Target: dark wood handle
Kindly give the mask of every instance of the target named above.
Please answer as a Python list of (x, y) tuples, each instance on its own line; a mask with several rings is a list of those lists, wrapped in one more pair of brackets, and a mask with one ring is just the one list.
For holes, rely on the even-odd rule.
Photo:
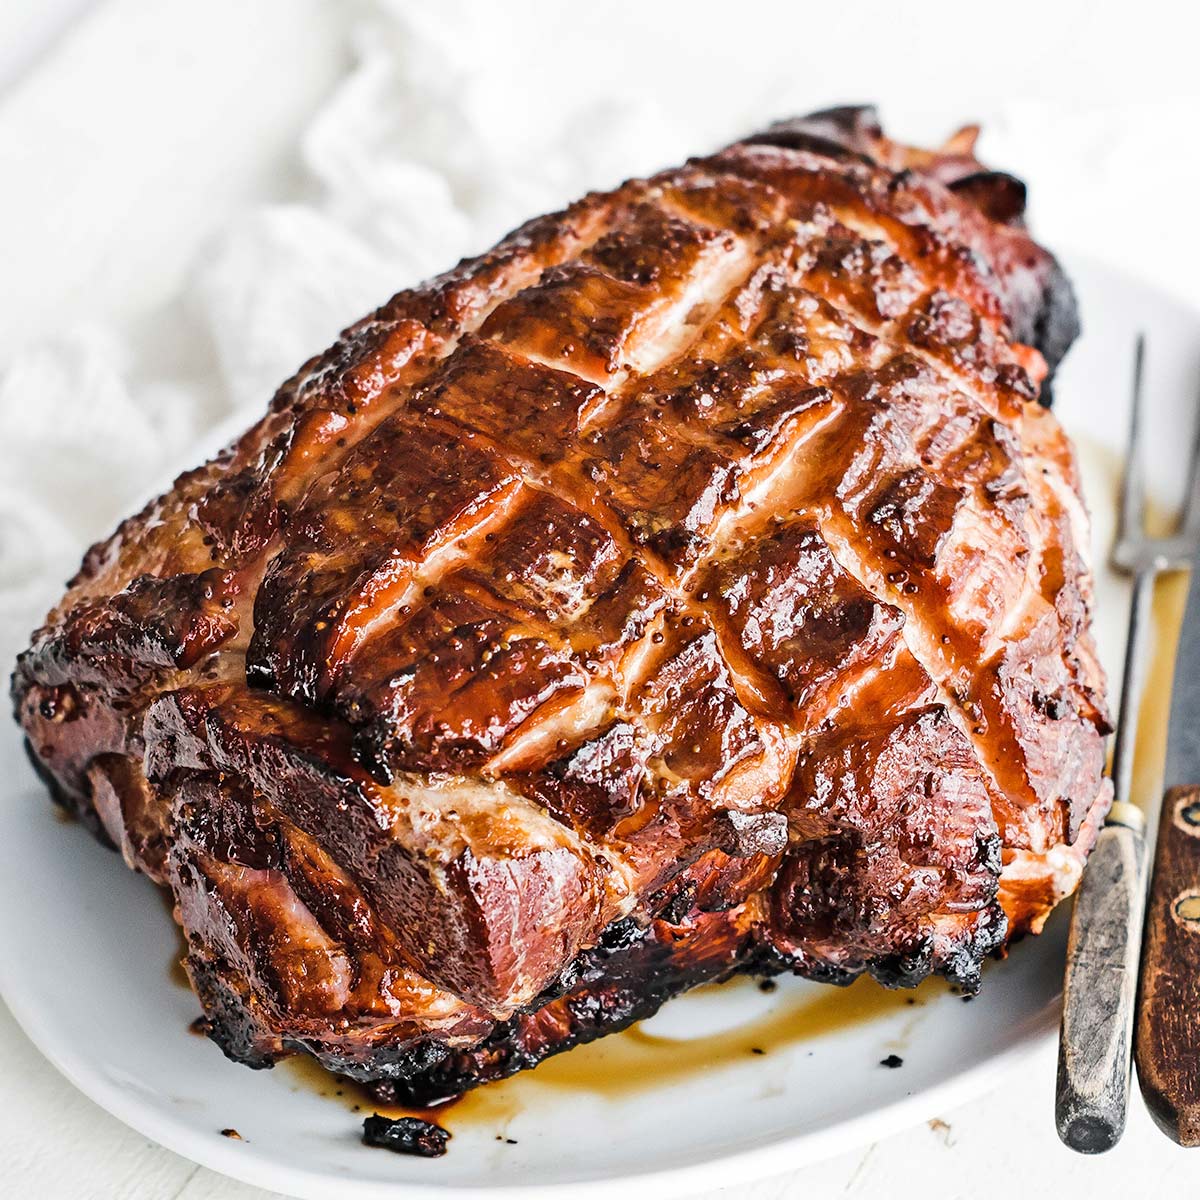
[(1145, 852), (1141, 828), (1111, 823), (1101, 830), (1076, 897), (1069, 938), (1065, 974), (1056, 1099), (1056, 1125), (1062, 1142), (1081, 1153), (1098, 1153), (1114, 1147), (1124, 1131), (1130, 1081), (1130, 1049), (1137, 978), (1138, 954), (1145, 889)]
[(1200, 1146), (1200, 789), (1199, 785), (1171, 788), (1164, 798), (1147, 910), (1137, 1015), (1135, 1054), (1141, 1088), (1151, 1114), (1164, 1132), (1182, 1146)]

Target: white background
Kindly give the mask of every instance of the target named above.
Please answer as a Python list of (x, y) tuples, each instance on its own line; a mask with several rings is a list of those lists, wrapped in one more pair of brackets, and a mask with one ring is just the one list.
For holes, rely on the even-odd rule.
[[(1045, 241), (1109, 259), (1200, 304), (1200, 244), (1196, 237), (1198, 99), (1195, 25), (1181, 5), (1070, 3), (948, 4), (546, 3), (452, 4), (471, 90), (467, 111), (502, 114), (491, 132), (508, 166), (552, 194), (557, 176), (539, 132), (576, 114), (625, 105), (654, 118), (624, 149), (578, 128), (580, 172), (597, 186), (706, 148), (773, 117), (834, 102), (877, 99), (892, 129), (914, 138), (936, 138), (967, 119), (985, 122), (984, 157), (1031, 182), (1033, 223)], [(4, 0), (0, 5), (0, 372), (81, 329), (103, 328), (119, 345), (139, 347), (128, 374), (152, 373), (159, 360), (203, 369), (213, 348), (159, 345), (156, 334), (195, 278), (197, 258), (258, 205), (306, 199), (313, 186), (297, 151), (302, 132), (355, 62), (350, 32), (361, 14), (357, 5), (313, 0)], [(1200, 1194), (1200, 1160), (1167, 1144), (1136, 1106), (1125, 1142), (1103, 1160), (1080, 1160), (1059, 1146), (1052, 1129), (1053, 1059), (1044, 1054), (988, 1096), (925, 1126), (778, 1179), (720, 1193), (748, 1197), (852, 1196), (1013, 1197), (1138, 1194), (1169, 1198)], [(0, 1007), (0, 1196), (231, 1199), (267, 1195), (202, 1170), (130, 1132), (77, 1093), (44, 1062)], [(0, 399), (0, 493), (18, 477), (4, 450), (22, 444), (20, 485), (32, 499), (51, 493), (62, 466), (49, 437), (25, 443), (36, 398), (10, 386)], [(7, 660), (42, 600), (3, 554), (16, 520), (0, 526), (0, 654)], [(127, 477), (75, 516), (80, 536), (98, 536), (152, 477), (154, 462), (131, 456)], [(349, 296), (326, 300), (311, 343), (282, 364), (291, 367), (367, 306)], [(474, 231), (522, 214), (518, 195), (488, 206), (488, 197), (456, 197), (475, 217)], [(249, 400), (215, 393), (191, 415), (200, 424)], [(70, 568), (45, 547), (37, 570)], [(72, 987), (72, 963), (63, 962), (63, 988)]]

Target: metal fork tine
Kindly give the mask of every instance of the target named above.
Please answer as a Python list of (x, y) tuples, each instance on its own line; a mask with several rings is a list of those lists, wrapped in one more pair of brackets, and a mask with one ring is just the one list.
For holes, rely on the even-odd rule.
[[(1134, 757), (1130, 749), (1135, 736), (1136, 714), (1140, 697), (1144, 664), (1140, 646), (1150, 608), (1156, 571), (1139, 565), (1134, 579), (1111, 771), (1115, 801), (1120, 804), (1128, 803)], [(1146, 538), (1145, 521), (1146, 496), (1143, 451), (1145, 334), (1139, 333), (1135, 346), (1130, 430), (1121, 489), (1118, 537), (1113, 549), (1119, 552), (1123, 543), (1144, 543)]]
[(1145, 484), (1142, 448), (1145, 341), (1145, 334), (1139, 332), (1135, 346), (1131, 414), (1125, 466), (1122, 478), (1116, 544), (1144, 535), (1145, 501)]

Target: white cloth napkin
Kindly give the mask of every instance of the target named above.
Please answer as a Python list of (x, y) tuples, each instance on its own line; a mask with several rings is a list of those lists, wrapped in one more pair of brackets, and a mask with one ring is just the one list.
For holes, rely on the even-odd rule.
[(486, 245), (528, 216), (560, 205), (588, 186), (609, 185), (638, 165), (653, 166), (653, 147), (665, 140), (662, 121), (652, 113), (602, 101), (544, 115), (539, 124), (513, 116), (520, 97), (497, 103), (497, 63), (489, 67), (485, 31), (463, 16), (470, 3), (378, 5), (355, 32), (356, 67), (311, 121), (300, 146), (308, 202), (266, 207), (241, 217), (202, 253), (179, 300), (133, 335), (98, 326), (78, 329), (16, 353), (0, 375), (0, 661), (9, 662), (77, 566), (84, 549), (180, 470), (195, 463), (210, 429), (250, 423), (261, 413), (276, 386), (344, 327), (387, 297)]

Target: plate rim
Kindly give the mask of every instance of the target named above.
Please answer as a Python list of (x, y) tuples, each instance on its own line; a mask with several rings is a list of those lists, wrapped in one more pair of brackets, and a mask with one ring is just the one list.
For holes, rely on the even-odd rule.
[(339, 1179), (327, 1173), (294, 1167), (269, 1157), (253, 1145), (190, 1130), (186, 1124), (164, 1116), (80, 1058), (73, 1063), (54, 1048), (61, 1043), (48, 1032), (33, 1006), (12, 1003), (7, 968), (0, 964), (0, 994), (23, 1033), (56, 1070), (87, 1097), (131, 1129), (192, 1162), (245, 1183), (302, 1200), (327, 1200), (340, 1194), (357, 1200), (394, 1200), (399, 1191), (415, 1200), (527, 1200), (572, 1194), (595, 1196), (619, 1186), (635, 1188), (631, 1197), (652, 1189), (656, 1197), (682, 1196), (738, 1182), (746, 1183), (824, 1160), (920, 1123), (934, 1109), (955, 1107), (994, 1089), (1018, 1066), (1043, 1050), (1057, 1034), (1058, 1014), (1049, 1009), (1038, 1016), (1035, 1028), (1017, 1037), (1009, 1046), (956, 1074), (849, 1120), (730, 1152), (718, 1152), (691, 1163), (575, 1180), (484, 1186), (457, 1183)]

